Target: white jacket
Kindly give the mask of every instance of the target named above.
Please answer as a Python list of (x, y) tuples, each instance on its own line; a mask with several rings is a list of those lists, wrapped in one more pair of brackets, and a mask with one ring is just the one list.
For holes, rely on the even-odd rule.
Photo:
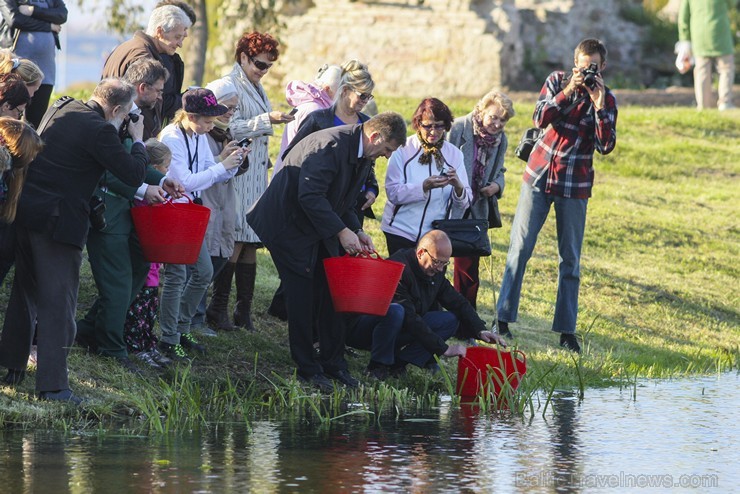
[(385, 186), (387, 198), (381, 225), (382, 231), (399, 236), (415, 242), (423, 235), (432, 229), (432, 221), (445, 218), (448, 202), (452, 197), (452, 205), (449, 218), (461, 218), (471, 203), (472, 196), (463, 159), (463, 154), (457, 147), (445, 141), (441, 150), (446, 163), (445, 167), (451, 167), (455, 169), (460, 180), (464, 187), (464, 192), (461, 197), (457, 197), (452, 185), (427, 191), (423, 191), (423, 181), (429, 177), (440, 173), (434, 160), (428, 165), (421, 165), (418, 160), (421, 155), (421, 145), (417, 134), (407, 138), (406, 144), (395, 151), (389, 161), (386, 175)]
[[(166, 144), (172, 153), (172, 160), (166, 176), (180, 182), (184, 188), (187, 195), (192, 198), (198, 196), (197, 192), (207, 189), (215, 183), (227, 180), (233, 177), (239, 167), (233, 168), (227, 171), (221, 163), (216, 163), (210, 148), (206, 135), (199, 135), (195, 133), (191, 136), (184, 136), (178, 124), (170, 124), (161, 131), (159, 139), (162, 143)], [(187, 200), (182, 199), (175, 202), (182, 202)], [(190, 163), (191, 157), (194, 162)]]

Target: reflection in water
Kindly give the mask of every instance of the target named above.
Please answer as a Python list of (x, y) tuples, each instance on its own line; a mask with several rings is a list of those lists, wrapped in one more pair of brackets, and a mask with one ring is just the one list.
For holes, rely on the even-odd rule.
[(469, 407), (451, 407), (449, 401), (427, 415), (374, 423), (356, 415), (327, 427), (297, 419), (283, 422), (256, 421), (249, 430), (241, 425), (223, 424), (181, 436), (136, 437), (60, 434), (36, 431), (0, 432), (0, 485), (3, 492), (83, 493), (92, 492), (368, 492), (586, 492), (603, 487), (631, 491), (644, 486), (663, 491), (684, 487), (700, 493), (714, 486), (726, 491), (739, 485), (737, 444), (740, 440), (740, 430), (735, 416), (740, 400), (739, 376), (726, 374), (719, 379), (712, 378), (642, 384), (634, 401), (631, 390), (589, 390), (582, 402), (566, 392), (555, 396), (546, 416), (523, 419), (500, 414), (482, 416)]

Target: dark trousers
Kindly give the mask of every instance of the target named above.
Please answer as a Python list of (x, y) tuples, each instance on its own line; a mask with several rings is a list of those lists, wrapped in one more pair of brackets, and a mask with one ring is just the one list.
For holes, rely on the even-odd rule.
[(77, 322), (77, 337), (82, 343), (87, 344), (102, 355), (114, 357), (127, 357), (127, 347), (124, 337), (124, 328), (127, 311), (141, 289), (145, 281), (151, 265), (145, 261), (136, 234), (112, 234), (90, 230), (87, 242), (88, 257), (98, 292), (96, 300), (83, 319)]
[(386, 239), (388, 251), (388, 256), (390, 256), (399, 250), (411, 247), (415, 247), (416, 243), (413, 241), (400, 236), (384, 232)]
[(347, 328), (347, 345), (358, 349), (371, 351), (371, 361), (379, 364), (392, 365), (395, 361), (395, 349), (397, 336), (403, 325), (405, 312), (403, 306), (395, 303), (391, 303), (385, 316), (364, 315), (357, 317), (353, 324)]
[(0, 365), (14, 369), (25, 369), (30, 352), (35, 322), (38, 335), (38, 358), (36, 378), (36, 390), (40, 392), (68, 389), (67, 355), (74, 341), (76, 328), (75, 319), (82, 251), (75, 246), (54, 241), (52, 237), (56, 221), (51, 219), (45, 232), (30, 231), (21, 226), (16, 226), (16, 262), (15, 275), (0, 341)]
[[(399, 334), (396, 345), (404, 347), (398, 353), (398, 360), (402, 362), (410, 363), (419, 367), (423, 367), (433, 359), (433, 354), (420, 345), (409, 331), (403, 331)], [(422, 317), (431, 330), (438, 335), (445, 341), (454, 335), (457, 329), (459, 322), (457, 318), (453, 313), (444, 311), (430, 311)]]
[[(288, 319), (289, 341), (291, 356), (296, 364), (300, 376), (308, 378), (316, 374), (327, 372), (331, 373), (348, 369), (344, 358), (345, 342), (345, 329), (344, 318), (334, 312), (322, 261), (329, 255), (324, 249), (320, 248), (313, 276), (309, 277), (299, 275), (282, 263), (279, 255), (273, 255), (273, 260), (280, 275), (286, 296)], [(318, 361), (314, 356), (313, 337), (314, 319), (318, 319), (318, 334), (320, 346), (320, 357)]]

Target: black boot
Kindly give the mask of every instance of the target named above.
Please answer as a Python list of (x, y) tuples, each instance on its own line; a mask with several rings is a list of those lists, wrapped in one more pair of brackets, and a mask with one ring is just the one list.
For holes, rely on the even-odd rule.
[(213, 281), (212, 298), (206, 310), (206, 320), (216, 331), (233, 331), (238, 329), (231, 323), (228, 312), (228, 305), (231, 288), (232, 280), (235, 270), (235, 263), (227, 262), (221, 271)]
[(236, 293), (236, 304), (233, 315), (234, 317), (234, 324), (250, 331), (256, 330), (251, 319), (251, 308), (255, 285), (256, 273), (256, 264), (237, 263), (235, 267)]

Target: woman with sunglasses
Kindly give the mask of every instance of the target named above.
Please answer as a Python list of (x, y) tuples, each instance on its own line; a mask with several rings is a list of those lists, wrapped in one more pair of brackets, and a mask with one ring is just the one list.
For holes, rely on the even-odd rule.
[(252, 139), (248, 171), (233, 179), (237, 199), (236, 208), (235, 244), (233, 254), (214, 283), (230, 286), (232, 277), (236, 280), (236, 304), (233, 315), (235, 325), (250, 330), (255, 330), (251, 318), (251, 308), (256, 276), (256, 249), (261, 246), (259, 238), (246, 221), (246, 213), (267, 188), (267, 170), (271, 166), (268, 151), (268, 139), (274, 134), (273, 125), (287, 123), (294, 119), (293, 115), (274, 110), (260, 81), (268, 72), (279, 56), (278, 41), (269, 34), (256, 32), (243, 34), (237, 43), (235, 53), (235, 63), (231, 72), (225, 77), (231, 80), (237, 91), (238, 104), (229, 126), (234, 138), (238, 141), (248, 138)]
[[(295, 135), (285, 149), (281, 148), (278, 163), (282, 164), (282, 160), (290, 149), (307, 136), (317, 131), (341, 125), (351, 125), (366, 122), (370, 117), (360, 111), (374, 98), (372, 94), (375, 84), (367, 66), (354, 59), (344, 63), (341, 67), (340, 80), (334, 96), (334, 102), (330, 107), (314, 111), (308, 114), (301, 123)], [(373, 168), (370, 173), (357, 199), (356, 211), (361, 227), (365, 216), (374, 218), (371, 206), (377, 197), (379, 189)], [(267, 313), (283, 320), (287, 320), (287, 313), (281, 285), (276, 292)], [(273, 176), (279, 171), (277, 164)]]
[[(466, 174), (472, 189), (473, 197), (471, 208), (471, 217), (486, 219), (488, 215), (488, 197), (495, 196), (498, 200), (502, 196), (505, 184), (504, 175), (506, 171), (503, 165), (508, 142), (504, 129), (509, 119), (515, 115), (511, 99), (501, 92), (492, 90), (480, 99), (471, 113), (454, 121), (449, 134), (449, 142), (460, 148), (463, 153)], [(475, 309), (479, 284), (479, 257), (475, 257), (456, 257), (454, 263), (454, 286), (471, 304)]]
[(426, 98), (419, 105), (412, 118), (412, 126), (417, 132), (408, 138), (405, 145), (396, 150), (389, 160), (385, 185), (387, 197), (381, 228), (386, 237), (389, 256), (401, 249), (415, 246), (419, 238), (432, 229), (432, 221), (445, 218), (461, 218), (471, 202), (472, 194), (469, 186), (462, 153), (459, 149), (445, 140), (445, 132), (451, 128), (453, 117), (448, 107), (437, 98)]

